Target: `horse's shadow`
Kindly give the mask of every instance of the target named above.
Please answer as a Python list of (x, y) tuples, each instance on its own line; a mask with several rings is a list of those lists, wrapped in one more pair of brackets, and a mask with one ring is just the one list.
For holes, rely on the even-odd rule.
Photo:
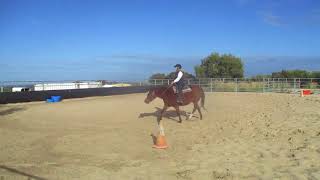
[(19, 111), (23, 111), (27, 108), (18, 107), (15, 107), (4, 110), (3, 111), (1, 106), (0, 108), (0, 116), (4, 116), (12, 114)]
[[(159, 120), (162, 109), (158, 107), (155, 107), (156, 111), (151, 113), (140, 113), (139, 118), (150, 117), (157, 117), (157, 120)], [(178, 121), (178, 115), (176, 111), (176, 110), (172, 109), (174, 110), (168, 110), (164, 112), (163, 117), (164, 118), (166, 118), (174, 121)], [(188, 115), (190, 114), (185, 111), (181, 111), (180, 109), (180, 114), (181, 116), (185, 116), (187, 120), (189, 120), (191, 119), (188, 119)], [(194, 117), (199, 118), (195, 115), (192, 116)]]

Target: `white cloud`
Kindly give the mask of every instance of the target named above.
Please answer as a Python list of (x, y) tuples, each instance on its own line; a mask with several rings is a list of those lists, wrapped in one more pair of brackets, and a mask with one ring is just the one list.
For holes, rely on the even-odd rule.
[(258, 16), (260, 16), (262, 21), (269, 25), (274, 26), (309, 26), (320, 25), (320, 9), (318, 8), (300, 9), (296, 9), (298, 8), (305, 5), (305, 2), (296, 0), (297, 1), (290, 1), (290, 3), (285, 1), (264, 1), (266, 2), (263, 6), (259, 7), (261, 9), (257, 11)]
[(263, 12), (262, 15), (263, 21), (268, 24), (274, 26), (282, 26), (286, 24), (281, 16), (275, 15), (274, 13), (270, 12)]

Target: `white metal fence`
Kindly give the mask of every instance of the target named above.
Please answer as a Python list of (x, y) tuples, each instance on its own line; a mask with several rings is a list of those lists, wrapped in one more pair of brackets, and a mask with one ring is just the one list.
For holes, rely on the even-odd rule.
[[(317, 92), (320, 88), (320, 78), (276, 78), (254, 79), (243, 79), (217, 78), (202, 78), (198, 79), (185, 79), (186, 84), (191, 85), (199, 85), (207, 92), (296, 92), (300, 89), (312, 89)], [(22, 91), (35, 91), (50, 90), (73, 89), (96, 88), (120, 87), (129, 86), (158, 86), (169, 85), (172, 80), (168, 79), (153, 79), (149, 80), (132, 82), (127, 82), (123, 81), (119, 82), (97, 81), (4, 81), (0, 82), (0, 92), (11, 92), (14, 87), (22, 87)]]
[[(199, 85), (207, 92), (296, 92), (300, 89), (312, 89), (317, 92), (320, 88), (320, 78), (276, 78), (254, 79), (243, 79), (233, 78), (235, 79), (227, 78), (203, 78), (199, 79), (189, 79), (185, 80), (186, 84), (191, 85)], [(154, 79), (149, 81), (151, 84), (156, 86), (161, 85), (167, 85), (172, 81), (167, 79)]]

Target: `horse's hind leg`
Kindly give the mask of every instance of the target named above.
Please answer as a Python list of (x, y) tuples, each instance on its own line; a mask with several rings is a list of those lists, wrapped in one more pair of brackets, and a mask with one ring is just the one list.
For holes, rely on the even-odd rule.
[(174, 108), (175, 108), (179, 118), (179, 121), (177, 122), (182, 123), (182, 120), (180, 114), (179, 106), (175, 106)]
[(198, 111), (200, 115), (200, 120), (202, 120), (202, 115), (201, 110), (198, 104), (197, 103), (195, 104), (197, 111), (198, 109)]
[(193, 117), (194, 114), (197, 109), (195, 103), (194, 106), (192, 113), (186, 118), (189, 120)]

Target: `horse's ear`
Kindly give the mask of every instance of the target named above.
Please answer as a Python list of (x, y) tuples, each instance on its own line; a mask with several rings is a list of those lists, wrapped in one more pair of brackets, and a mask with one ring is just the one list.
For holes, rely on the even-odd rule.
[(152, 95), (155, 96), (155, 90), (152, 90)]

